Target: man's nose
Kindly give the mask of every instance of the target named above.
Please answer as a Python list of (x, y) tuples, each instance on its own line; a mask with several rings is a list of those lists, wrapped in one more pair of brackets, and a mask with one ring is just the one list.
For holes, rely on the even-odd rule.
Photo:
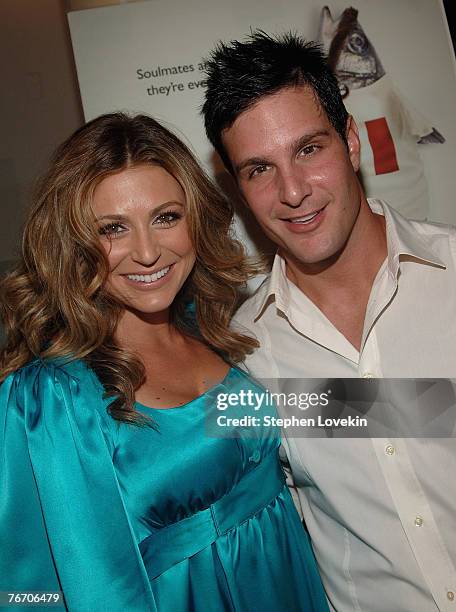
[(286, 205), (293, 208), (298, 208), (305, 198), (312, 193), (312, 188), (302, 168), (290, 168), (285, 171), (280, 173), (279, 178), (280, 182), (279, 189), (279, 197), (281, 202)]
[(135, 262), (145, 266), (151, 267), (157, 262), (161, 254), (161, 250), (159, 240), (152, 229), (149, 228), (136, 233), (131, 253), (131, 257)]

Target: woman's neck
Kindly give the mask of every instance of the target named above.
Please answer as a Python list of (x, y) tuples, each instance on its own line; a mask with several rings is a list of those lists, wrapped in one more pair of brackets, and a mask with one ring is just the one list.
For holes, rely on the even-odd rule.
[(118, 323), (115, 335), (116, 339), (120, 346), (142, 353), (148, 353), (152, 352), (158, 348), (175, 343), (181, 338), (181, 334), (170, 321), (169, 310), (157, 313), (147, 314), (137, 313), (129, 310), (125, 310)]

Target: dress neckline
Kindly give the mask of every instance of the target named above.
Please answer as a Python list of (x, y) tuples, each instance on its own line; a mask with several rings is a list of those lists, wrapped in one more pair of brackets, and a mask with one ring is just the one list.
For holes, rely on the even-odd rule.
[(156, 412), (164, 412), (177, 410), (184, 409), (190, 407), (203, 397), (217, 389), (219, 386), (223, 386), (234, 372), (238, 371), (238, 369), (232, 366), (230, 366), (225, 376), (221, 380), (210, 387), (203, 393), (185, 403), (181, 405), (168, 407), (164, 408), (154, 407), (145, 405), (135, 400), (135, 406), (141, 410), (144, 410)]

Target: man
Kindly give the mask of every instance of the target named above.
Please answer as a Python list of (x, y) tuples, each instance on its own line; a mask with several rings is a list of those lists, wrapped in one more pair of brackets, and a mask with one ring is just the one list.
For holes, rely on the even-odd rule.
[[(253, 331), (261, 346), (247, 361), (248, 368), (258, 377), (360, 377), (419, 378), (456, 377), (456, 231), (452, 227), (407, 221), (385, 203), (377, 200), (367, 201), (357, 177), (360, 150), (357, 126), (344, 108), (337, 84), (317, 46), (290, 35), (274, 38), (258, 32), (246, 41), (219, 45), (209, 62), (206, 98), (203, 111), (208, 136), (236, 180), (246, 202), (266, 234), (279, 247), (270, 276), (238, 312), (235, 322)], [(339, 612), (350, 610), (368, 612), (422, 612), (456, 610), (456, 446), (453, 439), (341, 439), (289, 438), (286, 443), (295, 482), (330, 604)]]

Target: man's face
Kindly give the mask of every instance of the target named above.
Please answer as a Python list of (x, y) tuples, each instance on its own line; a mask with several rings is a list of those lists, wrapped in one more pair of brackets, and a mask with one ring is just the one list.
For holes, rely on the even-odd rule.
[(241, 114), (230, 128), (222, 133), (223, 143), (231, 161), (243, 196), (266, 234), (280, 247), (280, 251), (288, 261), (306, 265), (324, 262), (341, 251), (346, 243), (356, 222), (361, 202), (361, 191), (356, 175), (359, 165), (359, 140), (356, 126), (350, 117), (347, 123), (348, 149), (330, 122), (311, 89), (307, 86), (295, 88), (286, 88), (263, 98), (252, 107)]

